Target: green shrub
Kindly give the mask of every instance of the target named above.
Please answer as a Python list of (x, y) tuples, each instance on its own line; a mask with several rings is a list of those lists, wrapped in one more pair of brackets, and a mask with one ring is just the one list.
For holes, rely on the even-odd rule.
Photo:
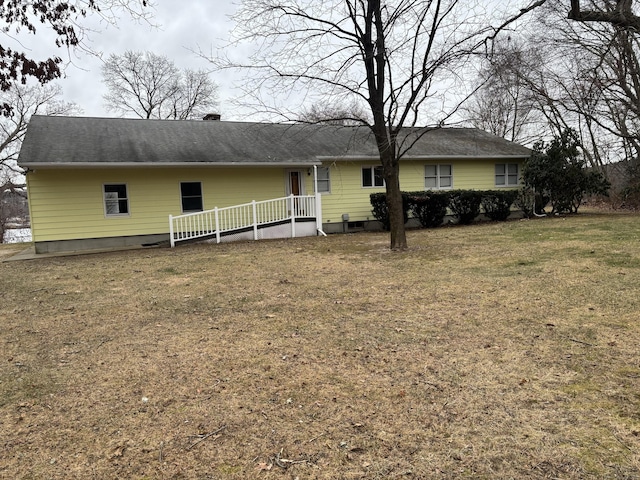
[(453, 190), (448, 192), (450, 200), (449, 207), (457, 218), (460, 224), (471, 224), (479, 214), (483, 193), (484, 192), (472, 190)]
[(576, 133), (572, 130), (567, 130), (556, 136), (549, 144), (541, 141), (535, 144), (532, 156), (525, 162), (522, 174), (524, 183), (536, 191), (536, 211), (541, 210), (550, 202), (552, 207), (552, 213), (576, 213), (586, 195), (606, 195), (610, 187), (609, 183), (601, 173), (586, 167), (586, 163), (580, 152), (580, 143)]
[(486, 216), (492, 220), (497, 221), (505, 221), (511, 213), (511, 206), (517, 198), (519, 192), (516, 190), (491, 190), (483, 192), (481, 203), (483, 209)]
[(413, 217), (417, 218), (423, 227), (430, 228), (437, 227), (442, 224), (447, 211), (449, 200), (449, 196), (447, 191), (432, 191), (428, 192), (413, 192), (409, 194), (409, 206)]
[[(372, 214), (376, 220), (380, 221), (386, 231), (390, 231), (390, 222), (386, 197), (386, 193), (372, 193), (370, 196), (370, 202), (372, 206)], [(401, 192), (403, 203), (403, 212), (404, 222), (406, 223), (408, 219), (409, 201), (409, 197), (407, 193)]]

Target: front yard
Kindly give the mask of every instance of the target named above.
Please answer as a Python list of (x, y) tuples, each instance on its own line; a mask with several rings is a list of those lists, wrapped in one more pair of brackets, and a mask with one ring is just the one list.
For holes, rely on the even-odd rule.
[(571, 217), (410, 231), (408, 252), (389, 253), (387, 235), (380, 233), (144, 250), (0, 263), (0, 478), (23, 478), (348, 479), (417, 478), (640, 478), (640, 215), (590, 213)]

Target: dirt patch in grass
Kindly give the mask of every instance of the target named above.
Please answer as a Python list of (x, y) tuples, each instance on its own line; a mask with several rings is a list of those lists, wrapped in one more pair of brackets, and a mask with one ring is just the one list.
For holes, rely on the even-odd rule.
[(385, 234), (334, 235), (330, 237), (133, 251), (0, 264), (0, 352), (0, 478), (369, 478), (639, 478), (640, 424), (639, 298), (640, 216), (588, 214), (571, 217), (409, 232), (410, 251), (390, 254)]

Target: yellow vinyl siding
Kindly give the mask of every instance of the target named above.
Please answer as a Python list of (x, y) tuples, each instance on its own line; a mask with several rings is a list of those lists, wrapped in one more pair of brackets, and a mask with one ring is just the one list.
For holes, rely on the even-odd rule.
[[(168, 215), (181, 215), (180, 182), (201, 182), (204, 210), (281, 197), (285, 195), (289, 169), (273, 167), (212, 167), (208, 168), (121, 168), (99, 169), (53, 169), (39, 168), (27, 174), (33, 238), (35, 242), (169, 233)], [(330, 193), (322, 194), (323, 223), (341, 223), (343, 214), (348, 213), (351, 221), (373, 220), (369, 194), (385, 191), (384, 187), (363, 188), (361, 174), (362, 166), (377, 166), (376, 161), (362, 162), (340, 161), (326, 164), (330, 169)], [(401, 189), (405, 191), (424, 191), (424, 164), (451, 164), (453, 169), (453, 189), (495, 189), (495, 163), (520, 163), (519, 161), (486, 160), (402, 161), (400, 172)], [(103, 184), (127, 184), (129, 215), (105, 216), (103, 193)], [(312, 169), (298, 168), (302, 175), (305, 194), (314, 194)]]
[(463, 189), (486, 190), (495, 189), (495, 165), (497, 162), (493, 160), (480, 160), (470, 161), (459, 161), (452, 163), (453, 167), (453, 189)]
[[(152, 169), (109, 169), (55, 170), (39, 169), (28, 174), (30, 207), (33, 229), (33, 240), (37, 242), (45, 241), (168, 233), (168, 216), (181, 214), (180, 182), (198, 181), (202, 182), (204, 209), (234, 205), (284, 196), (284, 171), (278, 168), (170, 169)], [(120, 216), (105, 216), (102, 186), (107, 183), (126, 184), (129, 203), (129, 214)]]
[[(201, 181), (203, 185), (204, 209), (212, 209), (216, 207), (223, 207), (263, 200), (281, 197), (285, 197), (285, 177), (282, 169), (278, 168), (235, 168), (192, 170), (182, 170), (180, 181)], [(179, 185), (176, 185), (177, 193), (179, 202)], [(180, 206), (178, 203), (178, 210), (174, 214), (180, 214)]]
[[(350, 221), (374, 220), (371, 212), (370, 193), (385, 192), (385, 188), (362, 188), (361, 171), (363, 166), (377, 166), (376, 162), (334, 162), (324, 164), (330, 168), (331, 193), (322, 194), (323, 223), (330, 223), (341, 222), (343, 214), (348, 213)], [(425, 191), (424, 165), (452, 165), (453, 183), (453, 189), (464, 189), (487, 190), (501, 188), (495, 186), (495, 164), (500, 163), (517, 163), (522, 167), (522, 160), (503, 160), (487, 159), (457, 160), (446, 159), (442, 160), (419, 160), (401, 161), (400, 168), (400, 186), (403, 191)]]
[(325, 165), (330, 167), (330, 175), (331, 193), (322, 194), (322, 223), (342, 223), (342, 214), (349, 214), (350, 221), (374, 220), (371, 212), (370, 193), (385, 192), (385, 187), (362, 187), (362, 166), (378, 166), (377, 162), (337, 162)]

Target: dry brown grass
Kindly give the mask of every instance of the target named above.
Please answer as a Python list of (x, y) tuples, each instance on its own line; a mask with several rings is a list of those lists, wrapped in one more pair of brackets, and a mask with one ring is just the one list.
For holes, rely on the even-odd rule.
[(386, 234), (363, 234), (224, 245), (198, 245), (0, 264), (0, 354), (0, 478), (240, 479), (245, 478), (335, 479), (430, 478), (640, 478), (640, 338), (638, 286), (640, 282), (640, 216), (587, 214), (573, 217), (410, 232), (408, 253), (389, 253)]

